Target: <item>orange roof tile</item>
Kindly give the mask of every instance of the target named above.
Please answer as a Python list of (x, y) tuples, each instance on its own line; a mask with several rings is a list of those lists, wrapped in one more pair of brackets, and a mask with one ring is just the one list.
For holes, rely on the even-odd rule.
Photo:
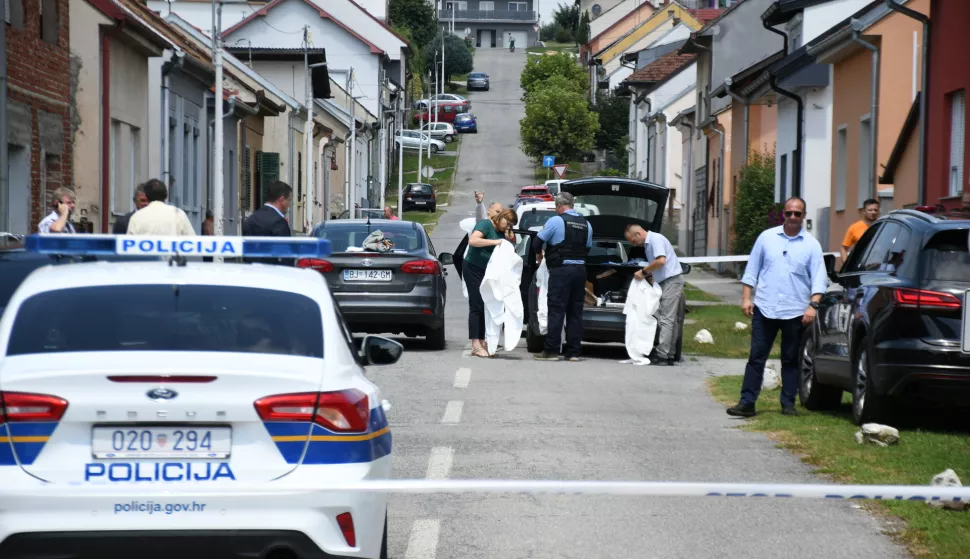
[(669, 78), (694, 61), (697, 55), (692, 54), (681, 54), (675, 51), (661, 57), (649, 64), (637, 70), (624, 81), (631, 83), (646, 83), (661, 82)]

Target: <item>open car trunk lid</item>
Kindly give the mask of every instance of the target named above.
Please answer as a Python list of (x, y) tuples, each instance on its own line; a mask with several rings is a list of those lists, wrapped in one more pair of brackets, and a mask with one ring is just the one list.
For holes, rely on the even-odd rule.
[(585, 215), (593, 230), (594, 239), (600, 238), (621, 239), (627, 225), (635, 223), (649, 231), (660, 232), (663, 222), (663, 211), (667, 204), (669, 196), (669, 189), (652, 183), (619, 177), (590, 177), (563, 182), (560, 186), (562, 191), (574, 195), (574, 207)]

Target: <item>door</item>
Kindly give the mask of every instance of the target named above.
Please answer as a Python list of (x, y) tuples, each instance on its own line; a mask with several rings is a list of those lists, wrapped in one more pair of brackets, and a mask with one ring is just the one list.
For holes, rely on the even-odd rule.
[(503, 32), (504, 47), (509, 48), (510, 37), (514, 39), (516, 48), (521, 48), (523, 49), (527, 47), (528, 36), (526, 31), (512, 31), (507, 30)]
[(692, 232), (693, 236), (692, 252), (694, 256), (706, 256), (707, 252), (707, 217), (708, 209), (707, 202), (708, 198), (707, 181), (707, 167), (705, 166), (695, 171), (695, 183), (696, 187), (695, 196), (695, 202), (693, 210), (693, 228)]

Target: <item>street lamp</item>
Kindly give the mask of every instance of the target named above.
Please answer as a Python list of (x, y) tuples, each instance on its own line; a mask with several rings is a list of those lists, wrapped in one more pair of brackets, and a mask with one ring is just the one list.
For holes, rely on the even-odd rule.
[(214, 236), (223, 236), (224, 228), (224, 196), (223, 185), (224, 179), (223, 156), (223, 120), (224, 116), (222, 112), (223, 92), (223, 44), (221, 34), (221, 27), (222, 5), (226, 3), (233, 4), (244, 4), (246, 0), (213, 0), (212, 8), (213, 12), (213, 65), (215, 69), (215, 85), (214, 104), (215, 108), (213, 170), (213, 200)]

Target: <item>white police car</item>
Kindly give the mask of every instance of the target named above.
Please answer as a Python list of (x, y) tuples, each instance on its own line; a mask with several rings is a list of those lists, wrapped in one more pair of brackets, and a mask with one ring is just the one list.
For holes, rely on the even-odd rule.
[(96, 262), (39, 268), (26, 278), (12, 297), (0, 321), (0, 559), (67, 557), (74, 559), (137, 557), (302, 559), (386, 556), (386, 493), (313, 492), (313, 488), (391, 477), (391, 436), (378, 388), (364, 377), (362, 365), (394, 363), (401, 355), (400, 343), (369, 335), (359, 354), (322, 276), (313, 270), (261, 264), (197, 263), (169, 255), (286, 258), (329, 256), (329, 241), (318, 239), (255, 239), (235, 237), (156, 238), (100, 235), (27, 237), (26, 249), (44, 253), (129, 254), (135, 256), (162, 256), (155, 261)]

